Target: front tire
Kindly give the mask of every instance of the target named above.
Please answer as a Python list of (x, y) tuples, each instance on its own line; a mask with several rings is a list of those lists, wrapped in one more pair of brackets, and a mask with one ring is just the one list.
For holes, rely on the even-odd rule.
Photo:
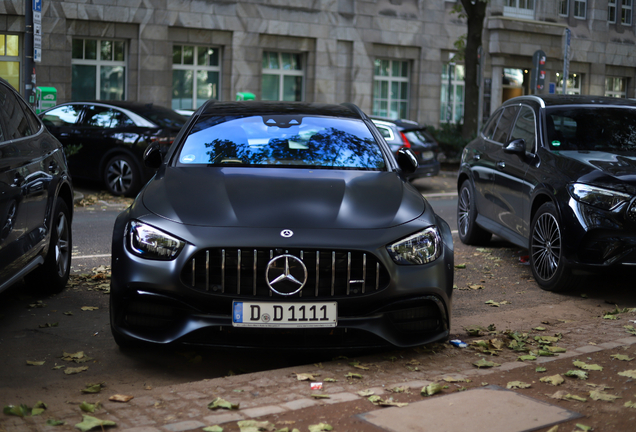
[(107, 188), (110, 193), (116, 196), (122, 196), (134, 197), (140, 189), (140, 177), (139, 170), (135, 161), (130, 157), (126, 155), (117, 155), (109, 160), (106, 164), (104, 170), (104, 181)]
[(469, 180), (465, 180), (462, 184), (460, 188), (457, 207), (457, 214), (458, 234), (460, 239), (464, 244), (471, 245), (480, 245), (488, 242), (493, 237), (491, 233), (476, 225), (477, 210), (476, 209), (474, 190), (471, 185)]
[(27, 282), (37, 286), (37, 290), (46, 294), (56, 294), (61, 292), (67, 284), (70, 275), (72, 244), (72, 237), (70, 212), (65, 202), (59, 197), (52, 220), (49, 248), (43, 265), (34, 270), (31, 274), (27, 276)]
[(554, 204), (550, 202), (542, 205), (537, 211), (533, 219), (531, 227), (530, 250), (530, 266), (535, 279), (541, 288), (548, 291), (557, 292), (569, 290), (579, 283), (579, 278), (572, 275), (571, 269), (567, 266), (563, 257), (563, 239), (560, 219)]

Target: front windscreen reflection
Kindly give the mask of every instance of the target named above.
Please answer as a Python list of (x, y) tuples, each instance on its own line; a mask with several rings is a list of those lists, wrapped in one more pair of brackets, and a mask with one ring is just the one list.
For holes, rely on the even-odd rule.
[(375, 170), (385, 170), (385, 162), (381, 150), (366, 125), (359, 120), (322, 117), (273, 115), (273, 116), (225, 117), (207, 117), (199, 120), (181, 148), (178, 159), (178, 165), (203, 164), (210, 165), (269, 166), (337, 168)]

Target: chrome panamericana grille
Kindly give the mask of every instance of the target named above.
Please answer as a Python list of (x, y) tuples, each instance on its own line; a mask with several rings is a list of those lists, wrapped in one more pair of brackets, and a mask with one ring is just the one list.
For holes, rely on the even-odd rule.
[(388, 272), (375, 256), (369, 253), (357, 251), (278, 249), (247, 249), (225, 248), (200, 251), (191, 258), (181, 272), (181, 280), (183, 284), (204, 292), (244, 297), (270, 297), (274, 295), (267, 285), (265, 275), (269, 261), (276, 256), (283, 254), (291, 254), (301, 259), (307, 268), (308, 278), (306, 284), (300, 292), (291, 297), (319, 298), (355, 296), (379, 291), (387, 287), (389, 283)]

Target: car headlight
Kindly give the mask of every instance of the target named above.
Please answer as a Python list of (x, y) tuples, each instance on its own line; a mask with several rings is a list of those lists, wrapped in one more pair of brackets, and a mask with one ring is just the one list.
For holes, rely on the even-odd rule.
[(170, 260), (176, 257), (186, 243), (158, 229), (144, 223), (137, 221), (130, 221), (128, 229), (128, 233), (130, 250), (136, 255), (147, 259)]
[(607, 210), (614, 210), (622, 204), (628, 201), (631, 197), (630, 195), (612, 190), (597, 187), (578, 183), (569, 185), (568, 189), (571, 196), (577, 201), (596, 207)]
[(434, 225), (419, 232), (390, 245), (386, 247), (392, 259), (398, 264), (413, 265), (419, 265), (428, 263), (433, 261), (441, 255), (442, 247), (442, 241), (438, 230)]

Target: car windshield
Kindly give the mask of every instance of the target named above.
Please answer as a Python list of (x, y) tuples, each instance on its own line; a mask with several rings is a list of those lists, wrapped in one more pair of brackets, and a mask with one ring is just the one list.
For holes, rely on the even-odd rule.
[(314, 116), (290, 115), (254, 115), (250, 116), (215, 116), (200, 118), (191, 131), (180, 150), (177, 164), (182, 165), (200, 164), (217, 165), (261, 166), (266, 165), (274, 166), (377, 170), (384, 170), (386, 165), (381, 150), (367, 126), (361, 120)]
[(608, 152), (636, 152), (636, 109), (628, 108), (588, 107), (569, 107), (565, 108), (550, 108), (546, 110), (546, 121), (548, 141), (551, 150), (603, 151)]

